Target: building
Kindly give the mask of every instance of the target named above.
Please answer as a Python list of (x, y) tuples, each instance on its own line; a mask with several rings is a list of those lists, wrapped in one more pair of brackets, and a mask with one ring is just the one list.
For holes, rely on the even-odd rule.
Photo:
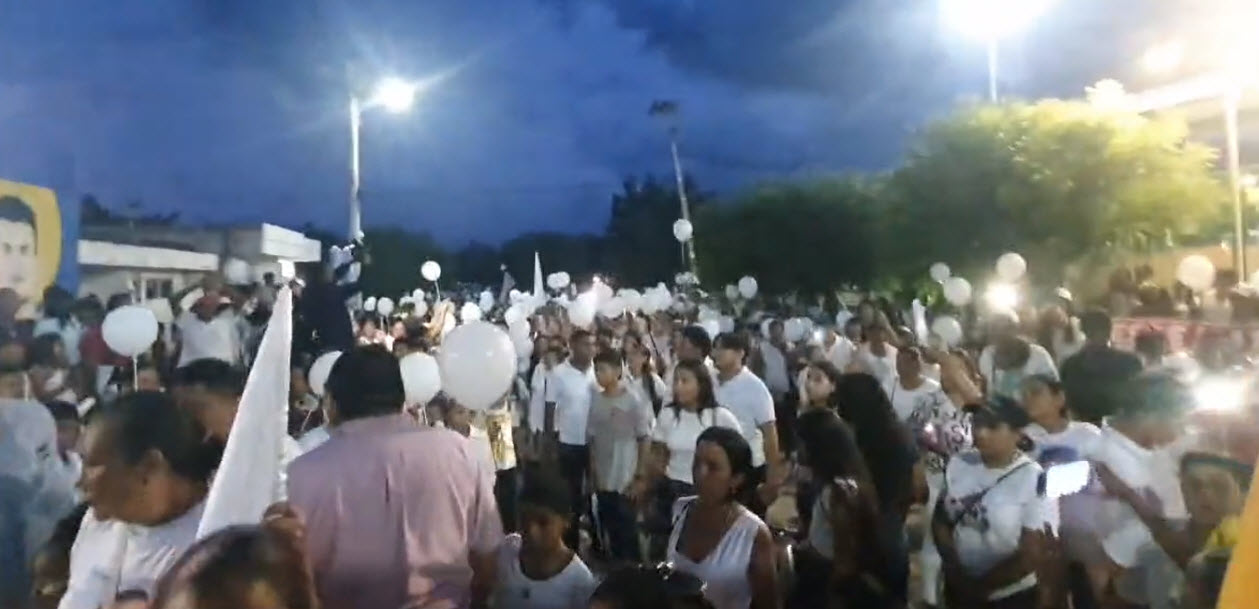
[(205, 274), (221, 270), (233, 260), (244, 261), (259, 278), (265, 271), (280, 275), (282, 266), (321, 260), (321, 242), (301, 233), (275, 225), (263, 223), (259, 225), (212, 228), (174, 226), (82, 225), (76, 251), (80, 270), (79, 295), (94, 294), (102, 298), (117, 293), (131, 293), (139, 301), (167, 297), (198, 281)]

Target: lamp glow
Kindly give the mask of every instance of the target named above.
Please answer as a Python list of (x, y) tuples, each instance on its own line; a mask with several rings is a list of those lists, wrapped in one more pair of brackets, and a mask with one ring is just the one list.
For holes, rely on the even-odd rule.
[(1155, 74), (1166, 74), (1180, 67), (1184, 60), (1184, 44), (1178, 40), (1173, 40), (1156, 45), (1148, 49), (1141, 58), (1142, 67), (1148, 72)]
[(1025, 28), (1047, 10), (1053, 0), (943, 0), (942, 7), (944, 17), (953, 28), (966, 35), (981, 40), (990, 41), (1011, 35)]
[(995, 283), (989, 286), (985, 294), (985, 300), (989, 307), (995, 310), (1014, 310), (1020, 302), (1020, 296), (1018, 290), (1015, 286), (1009, 284), (999, 283)]
[(409, 110), (413, 103), (418, 89), (417, 85), (398, 78), (386, 78), (379, 83), (371, 99), (372, 103), (383, 107), (390, 112), (400, 113)]

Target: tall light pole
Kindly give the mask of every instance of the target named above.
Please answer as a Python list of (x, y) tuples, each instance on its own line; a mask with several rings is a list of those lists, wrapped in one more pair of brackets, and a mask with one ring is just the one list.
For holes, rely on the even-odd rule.
[(352, 241), (358, 239), (362, 232), (361, 205), (360, 193), (361, 181), (360, 160), (361, 156), (360, 135), (363, 112), (367, 109), (380, 107), (392, 113), (403, 113), (412, 106), (418, 88), (417, 84), (394, 78), (386, 78), (377, 84), (371, 96), (363, 100), (352, 88), (349, 101), (350, 139), (350, 180), (348, 238)]
[[(676, 121), (680, 109), (677, 102), (666, 100), (657, 100), (651, 104), (648, 112), (649, 116), (658, 117), (668, 120), (667, 131), (669, 139), (672, 163), (679, 200), (681, 219), (691, 222), (688, 197), (686, 192), (684, 175), (680, 159), (678, 140), (679, 129)], [(697, 272), (693, 237), (681, 243), (683, 263), (692, 274)]]
[(1027, 27), (1048, 9), (1053, 0), (941, 0), (941, 14), (952, 28), (974, 39), (982, 41), (986, 44), (988, 76), (988, 97), (990, 102), (995, 103), (999, 100), (999, 61), (1000, 41)]

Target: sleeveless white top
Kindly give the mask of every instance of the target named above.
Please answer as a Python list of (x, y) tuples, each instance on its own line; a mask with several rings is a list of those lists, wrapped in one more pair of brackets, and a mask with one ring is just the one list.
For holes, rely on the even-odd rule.
[(686, 497), (678, 500), (674, 507), (674, 523), (669, 542), (667, 559), (676, 570), (694, 575), (706, 583), (705, 596), (718, 609), (749, 609), (752, 597), (748, 574), (754, 543), (758, 532), (764, 525), (761, 519), (743, 506), (738, 505), (739, 515), (713, 550), (700, 562), (694, 562), (678, 549), (681, 533), (686, 521), (686, 513), (697, 497)]

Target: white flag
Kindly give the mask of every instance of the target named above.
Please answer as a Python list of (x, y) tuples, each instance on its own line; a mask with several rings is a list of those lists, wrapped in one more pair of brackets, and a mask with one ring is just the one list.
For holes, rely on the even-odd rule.
[(284, 455), (287, 436), (287, 409), (290, 379), (290, 355), (292, 339), (292, 295), (289, 288), (285, 287), (278, 292), (274, 309), (243, 391), (238, 410), (229, 435), (220, 467), (215, 476), (206, 501), (206, 506), (196, 537), (201, 539), (228, 526), (259, 523), (267, 507), (285, 497)]
[(534, 279), (533, 296), (541, 301), (545, 296), (545, 286), (539, 254), (535, 251), (534, 274), (533, 281)]

